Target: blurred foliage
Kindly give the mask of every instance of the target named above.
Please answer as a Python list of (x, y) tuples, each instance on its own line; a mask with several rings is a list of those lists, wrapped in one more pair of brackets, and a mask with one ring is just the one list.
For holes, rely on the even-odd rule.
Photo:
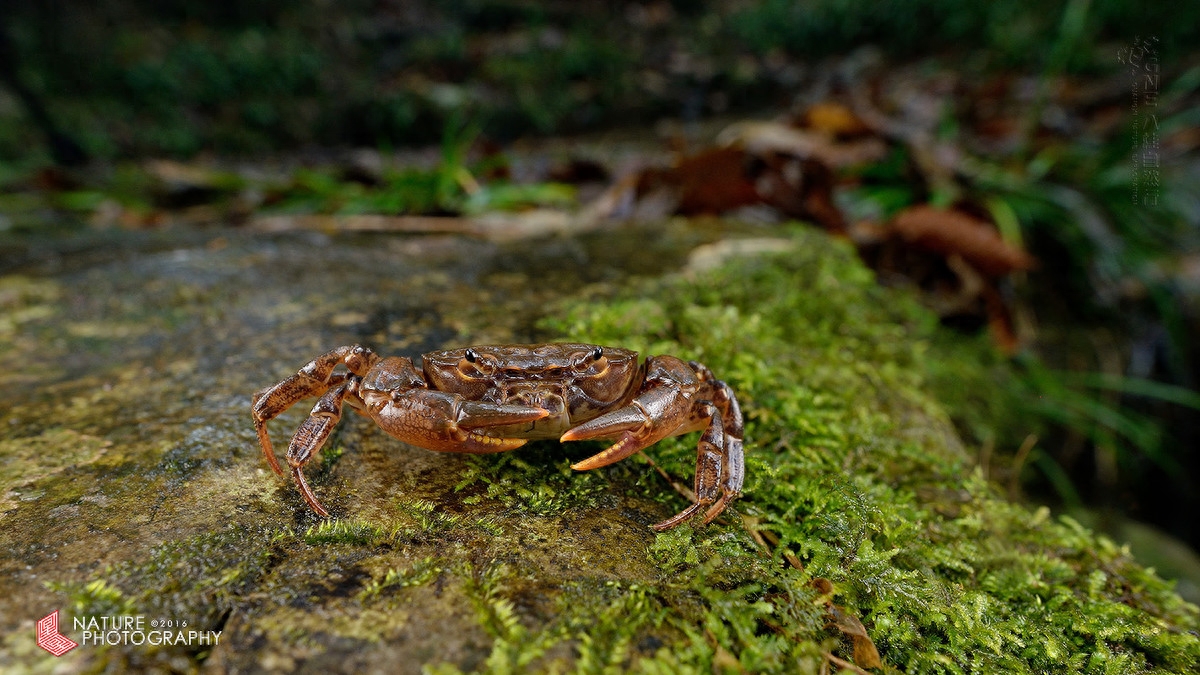
[(729, 21), (732, 32), (760, 54), (776, 49), (799, 55), (820, 57), (845, 51), (848, 45), (874, 44), (896, 57), (912, 57), (943, 51), (973, 51), (973, 56), (997, 67), (1038, 68), (1050, 57), (1056, 43), (1046, 37), (1055, 33), (1068, 4), (1091, 5), (1082, 9), (1087, 21), (1081, 27), (1087, 38), (1081, 49), (1070, 54), (1069, 67), (1075, 71), (1092, 69), (1098, 61), (1096, 51), (1110, 41), (1128, 42), (1137, 34), (1158, 36), (1169, 59), (1194, 46), (1189, 27), (1200, 18), (1200, 8), (1193, 6), (1151, 6), (1125, 0), (1101, 0), (1085, 3), (1056, 0), (1038, 4), (1035, 11), (1030, 4), (1012, 0), (976, 4), (959, 0), (916, 0), (912, 2), (879, 4), (865, 0), (825, 0), (800, 4), (783, 0), (766, 0), (748, 5), (733, 14)]
[[(818, 58), (871, 44), (901, 58), (948, 52), (969, 54), (982, 66), (1038, 68), (1047, 61), (1065, 2), (1053, 2), (1034, 11), (1021, 2), (976, 3), (935, 0), (881, 6), (857, 0), (827, 0), (799, 5), (779, 0), (758, 2), (646, 3), (475, 1), (442, 6), (429, 2), (288, 2), (214, 3), (130, 0), (95, 3), (54, 0), (9, 4), (0, 14), (18, 57), (19, 75), (91, 152), (102, 157), (150, 154), (188, 156), (202, 151), (251, 152), (315, 144), (383, 147), (435, 139), (450, 117), (466, 109), (484, 121), (484, 132), (494, 137), (576, 130), (616, 121), (653, 120), (665, 115), (687, 118), (757, 105), (791, 92), (799, 70)], [(1082, 43), (1062, 63), (1070, 71), (1086, 70), (1109, 60), (1107, 41), (1131, 39), (1130, 28), (1159, 37), (1165, 60), (1188, 47), (1189, 28), (1200, 21), (1200, 9), (1191, 5), (1152, 7), (1111, 0), (1092, 3), (1079, 27)], [(33, 129), (13, 99), (0, 100), (0, 158), (20, 158), (36, 140)]]
[[(1169, 270), (1182, 254), (1200, 249), (1200, 231), (1188, 195), (1195, 192), (1185, 171), (1164, 167), (1156, 204), (1139, 203), (1129, 158), (1145, 150), (1134, 142), (1139, 130), (1126, 127), (1103, 143), (1077, 138), (1046, 144), (1024, 164), (978, 166), (972, 190), (988, 196), (994, 212), (1007, 210), (1020, 225), (1020, 236), (1046, 263), (1020, 292), (1045, 325), (1039, 327), (1039, 358), (1025, 359), (1018, 394), (1033, 412), (1057, 425), (1042, 464), (1057, 493), (1072, 502), (1065, 478), (1053, 476), (1059, 463), (1087, 493), (1088, 500), (1112, 506), (1111, 493), (1120, 487), (1135, 494), (1120, 500), (1127, 506), (1141, 501), (1143, 513), (1192, 509), (1197, 463), (1187, 450), (1194, 425), (1171, 424), (1174, 417), (1194, 415), (1195, 393), (1165, 383), (1196, 387), (1197, 356), (1187, 308), (1189, 292)], [(1168, 129), (1180, 115), (1165, 100), (1160, 124)], [(1084, 457), (1070, 446), (1086, 438)], [(1194, 538), (1197, 531), (1176, 528), (1177, 533)]]
[[(1200, 223), (1191, 144), (1163, 141), (1196, 124), (1195, 97), (1200, 88), (1200, 69), (1179, 53), (1188, 47), (1173, 30), (1152, 34), (1162, 62), (1175, 61), (1175, 71), (1155, 94), (1145, 94), (1141, 67), (1105, 82), (1142, 91), (1104, 104), (1124, 106), (1122, 121), (1102, 132), (1082, 106), (1070, 112), (1075, 121), (1053, 125), (1049, 91), (1064, 86), (1063, 73), (1112, 74), (1115, 58), (1097, 57), (1106, 40), (1120, 39), (1113, 18), (1129, 20), (1125, 39), (1132, 43), (1136, 27), (1162, 18), (1155, 11), (1136, 17), (1117, 4), (1074, 0), (1055, 4), (1035, 60), (997, 63), (1038, 72), (1037, 88), (1022, 111), (1017, 142), (988, 145), (970, 125), (976, 95), (966, 94), (947, 104), (936, 138), (954, 149), (970, 148), (948, 188), (914, 179), (910, 155), (898, 147), (886, 161), (862, 169), (850, 201), (868, 204), (865, 211), (888, 218), (912, 203), (968, 204), (988, 214), (1006, 240), (1031, 250), (1042, 263), (1004, 289), (1019, 314), (1033, 352), (1022, 354), (1012, 367), (993, 357), (989, 381), (962, 382), (963, 372), (944, 372), (947, 400), (967, 438), (1008, 456), (1024, 451), (1023, 466), (1038, 468), (1043, 494), (1073, 506), (1119, 507), (1170, 528), (1175, 534), (1195, 542), (1200, 533), (1177, 514), (1195, 511), (1195, 478), (1200, 467), (1190, 450), (1196, 436), (1195, 414), (1200, 358), (1195, 346), (1195, 292), (1176, 270), (1200, 247)], [(988, 58), (1016, 54), (997, 45)], [(1002, 12), (1014, 9), (1000, 4), (985, 11)]]

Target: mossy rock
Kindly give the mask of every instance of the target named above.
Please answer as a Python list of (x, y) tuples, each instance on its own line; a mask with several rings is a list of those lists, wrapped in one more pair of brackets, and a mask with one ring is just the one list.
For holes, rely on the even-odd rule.
[[(644, 459), (583, 473), (568, 468), (598, 445), (537, 443), (504, 455), (463, 457), (405, 447), (362, 419), (349, 415), (309, 477), (335, 518), (324, 522), (309, 511), (292, 485), (265, 471), (249, 421), (249, 394), (333, 345), (355, 341), (418, 351), (455, 342), (524, 339), (513, 297), (545, 292), (545, 281), (508, 263), (514, 251), (441, 241), (390, 248), (371, 241), (324, 241), (318, 252), (326, 272), (310, 279), (314, 255), (305, 239), (264, 241), (230, 235), (219, 245), (147, 256), (129, 270), (116, 262), (50, 280), (10, 282), (13, 312), (28, 319), (1, 335), (0, 365), (11, 366), (41, 344), (23, 404), (13, 397), (4, 456), (23, 463), (0, 528), (1, 610), (7, 629), (0, 665), (13, 670), (104, 669), (469, 672), (820, 672), (828, 664), (874, 664), (860, 626), (882, 660), (872, 672), (1195, 672), (1200, 666), (1200, 613), (1119, 545), (1049, 511), (1010, 503), (980, 472), (930, 389), (931, 363), (943, 357), (936, 320), (904, 294), (878, 287), (847, 245), (796, 229), (786, 251), (653, 279), (589, 286), (547, 304), (539, 294), (537, 339), (578, 339), (701, 360), (735, 389), (748, 418), (746, 494), (712, 524), (655, 533), (647, 526), (684, 508), (686, 500)], [(56, 660), (33, 646), (33, 621), (55, 609), (65, 609), (66, 635), (76, 616), (139, 615), (222, 632), (218, 645), (81, 647)], [(692, 479), (696, 437), (662, 441), (646, 453), (677, 483)], [(562, 241), (534, 245), (532, 268), (561, 257)], [(299, 409), (271, 424), (277, 437), (299, 423)], [(73, 464), (50, 460), (57, 442), (69, 447)]]

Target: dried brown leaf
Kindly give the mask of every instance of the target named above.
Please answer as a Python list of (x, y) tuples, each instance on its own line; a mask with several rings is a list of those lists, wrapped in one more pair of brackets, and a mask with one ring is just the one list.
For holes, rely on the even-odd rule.
[(832, 604), (827, 605), (828, 616), (832, 619), (831, 624), (836, 628), (851, 638), (853, 645), (853, 654), (855, 663), (865, 668), (877, 668), (883, 665), (878, 652), (867, 632), (865, 627), (857, 617), (847, 612), (842, 608)]
[(1012, 310), (994, 285), (989, 284), (984, 287), (982, 294), (984, 301), (989, 328), (994, 341), (1002, 353), (1011, 356), (1017, 352), (1021, 342), (1018, 336)]
[(820, 133), (797, 128), (777, 122), (743, 121), (732, 125), (721, 132), (716, 140), (724, 145), (742, 147), (752, 155), (783, 154), (805, 159), (815, 159), (834, 169), (858, 166), (883, 160), (889, 151), (885, 140), (872, 136), (844, 142), (835, 141)]
[(761, 202), (760, 197), (754, 184), (747, 175), (746, 153), (739, 148), (721, 147), (682, 157), (671, 169), (656, 169), (643, 172), (638, 183), (638, 193), (639, 197), (665, 187), (674, 191), (678, 198), (676, 212), (683, 215), (714, 214)]
[(960, 211), (938, 209), (927, 205), (917, 205), (904, 210), (893, 219), (892, 228), (904, 241), (918, 248), (948, 257), (956, 254), (984, 275), (994, 279), (1004, 276), (1014, 271), (1029, 269), (1036, 263), (1029, 254), (1004, 242), (997, 231), (988, 223)]
[(832, 596), (834, 589), (832, 582), (825, 578), (818, 577), (813, 579), (810, 583), (810, 586), (823, 596)]

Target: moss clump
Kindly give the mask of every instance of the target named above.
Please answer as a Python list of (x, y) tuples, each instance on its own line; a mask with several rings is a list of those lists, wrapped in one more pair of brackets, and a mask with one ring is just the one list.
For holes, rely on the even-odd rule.
[(444, 572), (443, 568), (435, 564), (434, 558), (430, 556), (418, 561), (410, 567), (402, 569), (394, 568), (389, 568), (382, 578), (368, 582), (360, 595), (360, 600), (370, 600), (378, 596), (388, 589), (403, 589), (428, 583)]
[(108, 616), (132, 613), (133, 603), (119, 589), (115, 588), (102, 579), (97, 579), (85, 584), (73, 585), (48, 584), (52, 589), (65, 592), (68, 596), (72, 610), (76, 616)]
[[(665, 532), (651, 551), (663, 572), (659, 598), (682, 586), (690, 590), (690, 600), (671, 613), (695, 648), (694, 653), (672, 649), (671, 661), (703, 667), (722, 653), (748, 670), (789, 670), (797, 659), (820, 652), (833, 637), (814, 616), (809, 582), (820, 577), (834, 582), (837, 603), (862, 619), (888, 667), (926, 672), (1192, 672), (1200, 665), (1200, 612), (1174, 594), (1170, 585), (1132, 560), (1127, 550), (1066, 520), (1009, 503), (972, 466), (938, 404), (926, 393), (937, 323), (905, 296), (878, 287), (845, 247), (832, 253), (811, 234), (796, 232), (795, 250), (785, 255), (739, 262), (696, 278), (667, 281), (608, 302), (571, 309), (548, 326), (572, 338), (612, 343), (701, 360), (735, 389), (747, 414), (747, 481), (745, 497), (736, 505), (753, 528), (773, 542), (770, 561), (731, 514), (721, 518), (731, 526), (705, 530), (702, 536)], [(695, 457), (692, 438), (664, 442), (650, 451), (671, 476), (690, 478)], [(784, 565), (789, 557), (803, 563), (803, 573)], [(683, 500), (662, 491), (677, 509)]]
[(570, 469), (570, 460), (562, 457), (564, 449), (555, 443), (538, 443), (531, 452), (507, 453), (496, 457), (486, 456), (469, 456), (468, 466), (455, 490), (465, 492), (468, 496), (463, 499), (464, 504), (473, 505), (491, 499), (497, 500), (507, 508), (533, 515), (557, 515), (573, 509), (594, 509), (604, 500), (608, 481), (598, 473), (590, 472), (581, 474)]
[[(107, 568), (94, 580), (76, 583), (47, 583), (50, 589), (66, 595), (73, 617), (141, 616), (150, 619), (167, 620), (202, 631), (222, 631), (230, 614), (258, 584), (269, 569), (272, 553), (271, 544), (281, 536), (235, 525), (220, 531), (166, 543), (153, 549), (148, 559), (131, 561)], [(116, 671), (178, 671), (207, 658), (211, 654), (209, 645), (148, 645), (134, 649), (116, 646), (98, 646), (89, 657)], [(253, 541), (261, 541), (261, 545), (247, 545)]]
[(303, 536), (305, 543), (315, 546), (333, 544), (364, 545), (378, 545), (393, 540), (396, 533), (374, 523), (358, 520), (324, 520), (309, 528)]

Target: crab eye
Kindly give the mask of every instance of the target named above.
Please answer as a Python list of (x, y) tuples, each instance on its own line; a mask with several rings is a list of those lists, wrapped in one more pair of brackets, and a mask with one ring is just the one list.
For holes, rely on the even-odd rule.
[(463, 376), (469, 378), (474, 378), (485, 377), (491, 374), (495, 369), (497, 364), (494, 358), (486, 354), (481, 355), (471, 347), (463, 351), (463, 358), (459, 361), (458, 366), (459, 373)]
[(585, 353), (577, 353), (576, 359), (573, 365), (575, 371), (582, 374), (585, 373), (593, 377), (604, 373), (607, 369), (607, 360), (604, 355), (602, 347), (597, 346)]

